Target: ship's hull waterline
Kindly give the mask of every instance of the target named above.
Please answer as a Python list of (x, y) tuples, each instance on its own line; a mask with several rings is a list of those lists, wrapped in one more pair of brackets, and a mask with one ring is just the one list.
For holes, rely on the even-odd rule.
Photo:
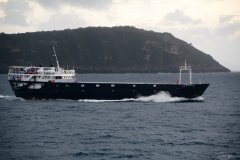
[(85, 99), (108, 100), (119, 100), (124, 99), (137, 98), (143, 96), (148, 96), (156, 94), (160, 92), (166, 92), (172, 97), (181, 97), (190, 99), (198, 97), (202, 95), (209, 85), (210, 84), (193, 84), (189, 85), (177, 84), (165, 84), (143, 83), (111, 83), (109, 82), (105, 83), (101, 82), (97, 83), (91, 82), (65, 83), (43, 82), (28, 82), (22, 81), (8, 80), (16, 96), (26, 99), (67, 99), (76, 100)]

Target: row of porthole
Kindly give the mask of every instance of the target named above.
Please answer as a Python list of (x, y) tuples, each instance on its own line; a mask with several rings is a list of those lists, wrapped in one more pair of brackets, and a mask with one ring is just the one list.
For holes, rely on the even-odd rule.
[[(100, 87), (100, 84), (96, 84), (96, 87)], [(81, 87), (85, 87), (85, 85), (83, 84), (81, 84)], [(115, 85), (113, 84), (111, 84), (111, 87), (115, 87)], [(68, 83), (67, 85), (66, 83), (66, 87), (69, 87)], [(133, 87), (136, 87), (136, 85), (133, 85)], [(153, 85), (153, 87), (156, 87), (156, 85)], [(58, 85), (55, 86), (58, 87)]]
[[(82, 91), (81, 89), (81, 92), (85, 92), (84, 88)], [(115, 92), (115, 90), (110, 90), (113, 92)], [(133, 91), (135, 91), (134, 89)]]
[[(100, 84), (96, 84), (96, 87), (100, 87)], [(85, 85), (83, 84), (81, 84), (81, 87), (85, 87)], [(113, 84), (111, 84), (111, 87), (115, 87), (115, 85)]]
[[(96, 87), (100, 87), (100, 84), (96, 84)], [(81, 84), (81, 87), (85, 87), (85, 85), (83, 84)], [(113, 84), (111, 84), (111, 87), (115, 87), (115, 85)], [(136, 87), (135, 83), (134, 85), (133, 83), (132, 87)], [(153, 85), (153, 87), (156, 87), (156, 85)]]
[[(81, 92), (85, 92), (85, 90), (81, 90)], [(115, 92), (115, 90), (112, 90), (112, 92)], [(135, 92), (135, 90), (132, 90), (132, 92)], [(157, 92), (157, 90), (154, 90), (154, 92)]]

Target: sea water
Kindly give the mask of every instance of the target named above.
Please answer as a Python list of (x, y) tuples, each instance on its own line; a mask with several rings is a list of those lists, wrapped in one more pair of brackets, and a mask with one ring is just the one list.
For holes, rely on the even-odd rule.
[[(163, 92), (147, 97), (140, 97), (136, 99), (125, 99), (116, 101), (100, 100), (80, 100), (76, 101), (68, 100), (26, 100), (15, 97), (8, 83), (6, 74), (0, 75), (0, 159), (64, 159), (68, 160), (81, 159), (134, 159), (138, 160), (153, 159), (214, 159), (218, 160), (233, 159), (240, 159), (240, 73), (200, 73), (192, 75), (195, 83), (210, 83), (209, 87), (202, 96), (193, 101), (188, 101), (179, 97), (172, 98), (167, 94)], [(179, 74), (160, 74), (88, 74), (78, 75), (79, 81), (124, 82), (134, 82), (175, 83)]]

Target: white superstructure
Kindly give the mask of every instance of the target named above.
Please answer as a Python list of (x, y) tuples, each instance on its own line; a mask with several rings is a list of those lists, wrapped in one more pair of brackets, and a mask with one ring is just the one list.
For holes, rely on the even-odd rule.
[(23, 81), (27, 81), (46, 82), (50, 82), (48, 81), (55, 82), (74, 82), (76, 81), (75, 76), (75, 70), (66, 70), (61, 68), (53, 67), (37, 67), (33, 66), (29, 67), (23, 66), (10, 66), (9, 69), (8, 76), (8, 80)]
[(8, 80), (21, 81), (27, 82), (31, 81), (38, 82), (50, 82), (48, 81), (55, 82), (76, 82), (75, 74), (75, 70), (74, 69), (70, 70), (66, 70), (62, 68), (59, 67), (59, 63), (57, 59), (57, 55), (56, 55), (54, 47), (53, 46), (54, 53), (53, 57), (54, 55), (56, 57), (56, 61), (57, 67), (46, 67), (38, 66), (40, 67), (34, 66), (10, 66), (9, 69), (8, 76)]

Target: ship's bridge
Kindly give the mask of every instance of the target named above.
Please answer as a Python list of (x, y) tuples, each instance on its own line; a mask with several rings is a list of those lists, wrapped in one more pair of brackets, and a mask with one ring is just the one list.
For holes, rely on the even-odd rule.
[(54, 67), (40, 67), (32, 66), (28, 67), (24, 66), (11, 66), (9, 67), (8, 78), (9, 80), (28, 81), (32, 81), (45, 82), (49, 81), (64, 82), (74, 82), (76, 81), (75, 76), (75, 70), (66, 70), (62, 68)]

